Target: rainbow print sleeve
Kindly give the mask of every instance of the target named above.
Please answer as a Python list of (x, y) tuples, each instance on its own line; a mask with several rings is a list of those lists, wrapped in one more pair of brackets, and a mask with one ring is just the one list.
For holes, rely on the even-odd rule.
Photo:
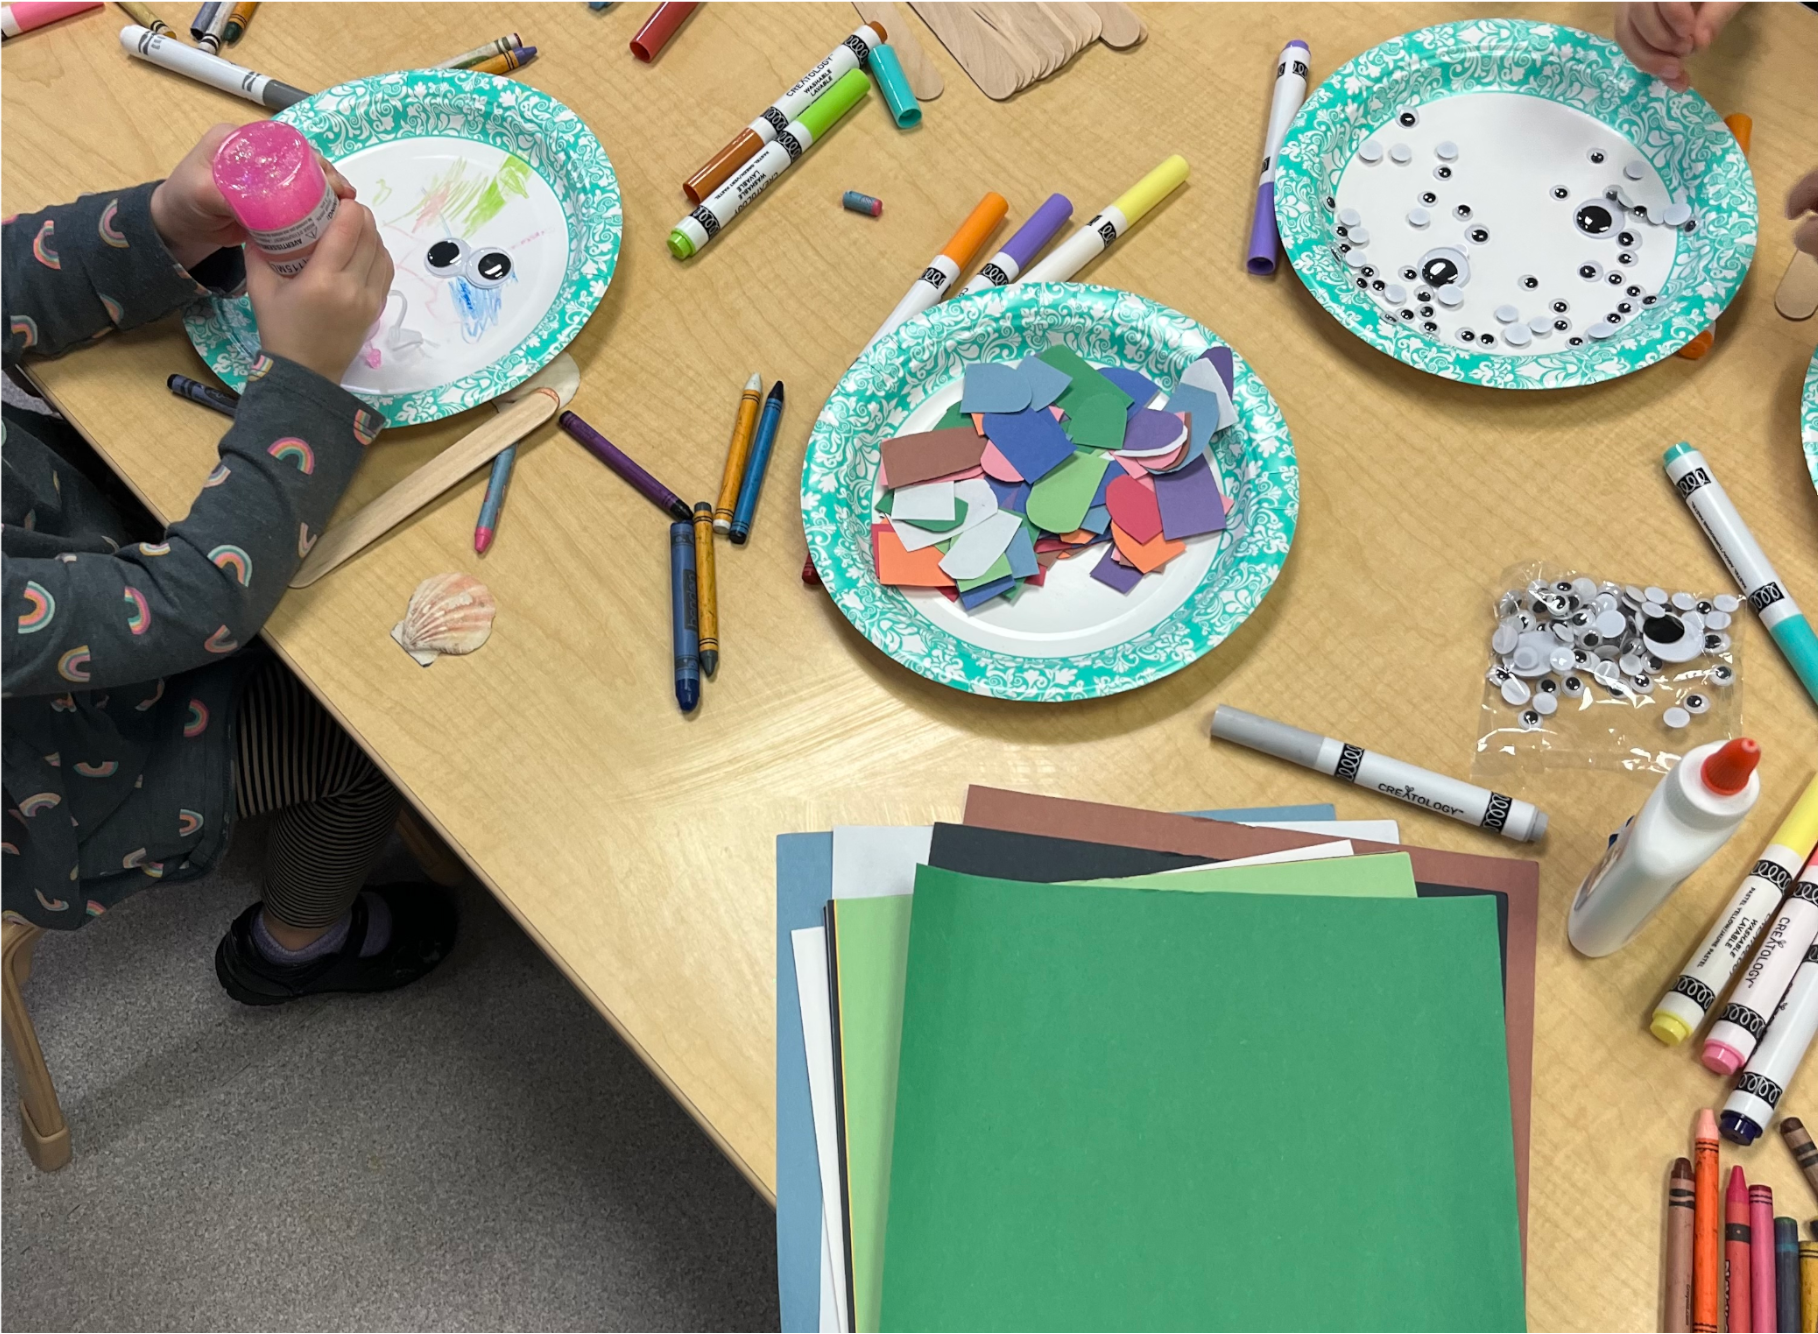
[[(10, 553), (4, 563), (4, 607), (0, 611), (0, 657), (8, 696), (65, 695), (75, 689), (115, 689), (200, 667), (249, 643), (275, 608), (297, 566), (322, 531), (365, 449), (384, 424), (377, 414), (322, 377), (284, 359), (261, 355), (218, 456), (184, 519), (170, 527), (160, 542), (135, 544), (110, 553), (67, 552), (40, 559)], [(49, 505), (34, 517), (42, 532), (53, 532), (59, 516)], [(7, 449), (44, 448), (22, 440)]]

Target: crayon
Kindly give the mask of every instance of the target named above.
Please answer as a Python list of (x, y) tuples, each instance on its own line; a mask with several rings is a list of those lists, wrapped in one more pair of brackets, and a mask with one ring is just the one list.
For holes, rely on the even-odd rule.
[(1019, 281), (1040, 282), (1065, 282), (1134, 226), (1158, 203), (1187, 179), (1190, 167), (1184, 157), (1173, 155), (1166, 159), (1110, 205), (1105, 208), (1021, 277)]
[(1722, 1278), (1719, 1263), (1720, 1202), (1718, 1193), (1719, 1149), (1718, 1127), (1713, 1113), (1709, 1108), (1700, 1110), (1695, 1131), (1694, 1174), (1693, 1330), (1698, 1334), (1716, 1334), (1719, 1324)]
[(1665, 1328), (1670, 1334), (1688, 1334), (1692, 1327), (1693, 1282), (1694, 1176), (1691, 1161), (1682, 1157), (1675, 1160), (1670, 1171), (1668, 1193), (1668, 1253), (1666, 1269)]
[(1818, 858), (1811, 859), (1788, 892), (1754, 956), (1707, 1037), (1700, 1059), (1707, 1068), (1727, 1076), (1736, 1074), (1750, 1058), (1818, 933)]
[(848, 190), (842, 195), (842, 205), (845, 210), (873, 217), (881, 216), (883, 205), (881, 200), (858, 191)]
[(1818, 1146), (1799, 1118), (1783, 1117), (1780, 1124), (1782, 1137), (1815, 1194), (1818, 1194)]
[(782, 130), (674, 226), (666, 244), (677, 260), (692, 257), (778, 179), (788, 168), (866, 95), (871, 84), (856, 69), (843, 76)]
[(119, 0), (119, 7), (137, 24), (158, 35), (174, 33), (172, 29), (152, 12), (149, 7), (134, 0)]
[(999, 193), (987, 192), (940, 251), (930, 260), (921, 274), (864, 346), (867, 350), (910, 318), (934, 305), (945, 293), (961, 269), (969, 267), (988, 238), (1007, 214), (1009, 204)]
[(1754, 1331), (1774, 1331), (1777, 1324), (1777, 1300), (1776, 1251), (1777, 1239), (1771, 1188), (1765, 1185), (1750, 1185), (1748, 1192), (1751, 1234), (1750, 1251), (1752, 1313), (1749, 1328)]
[(521, 46), (520, 35), (514, 32), (495, 39), (447, 60), (437, 63), (433, 68), (467, 68)]
[(698, 640), (701, 670), (711, 679), (716, 674), (719, 657), (719, 644), (717, 618), (717, 596), (713, 542), (713, 507), (704, 501), (696, 503), (692, 522), (694, 533), (698, 615), (699, 619)]
[(1797, 1221), (1789, 1217), (1776, 1217), (1773, 1221), (1775, 1238), (1776, 1308), (1776, 1329), (1780, 1331), (1798, 1331), (1800, 1327), (1800, 1247)]
[(723, 472), (721, 485), (714, 512), (714, 526), (716, 533), (729, 533), (760, 408), (761, 378), (754, 371), (742, 392)]
[(1651, 1024), (1652, 1034), (1669, 1045), (1677, 1045), (1700, 1026), (1776, 913), (1785, 891), (1818, 844), (1818, 777), (1814, 777), (1770, 840), (1750, 872), (1687, 963), (1671, 990), (1657, 1004)]
[(526, 65), (536, 58), (538, 50), (535, 46), (525, 46), (497, 55), (469, 67), (472, 72), (500, 76)]
[(1071, 218), (1072, 202), (1064, 195), (1056, 193), (1051, 195), (969, 282), (961, 291), (962, 295), (1010, 284)]
[(1728, 1295), (1727, 1310), (1727, 1328), (1730, 1334), (1752, 1334), (1753, 1307), (1751, 1285), (1751, 1231), (1748, 1187), (1741, 1166), (1733, 1166), (1724, 1198), (1724, 1271)]
[(1269, 119), (1266, 130), (1262, 171), (1257, 190), (1246, 267), (1252, 275), (1270, 275), (1277, 267), (1279, 245), (1274, 208), (1274, 185), (1277, 155), (1286, 132), (1305, 99), (1310, 63), (1310, 50), (1304, 41), (1296, 39), (1285, 46), (1279, 57)]
[(189, 26), (191, 39), (199, 42), (207, 32), (216, 13), (222, 6), (214, 0), (203, 0)]
[(217, 54), (224, 43), (226, 27), (232, 13), (232, 5), (224, 2), (216, 6), (209, 20), (206, 30), (197, 41), (198, 48), (210, 54)]
[(1767, 629), (1811, 699), (1818, 704), (1818, 635), (1787, 591), (1703, 456), (1684, 441), (1667, 450), (1663, 460), (1667, 476), (1684, 500), (1763, 625)]
[(474, 549), (477, 554), (486, 554), (493, 542), (515, 464), (517, 445), (505, 447), (494, 459), (474, 532)]
[(1797, 1327), (1808, 1334), (1818, 1334), (1818, 1241), (1802, 1240), (1799, 1245), (1800, 1320)]
[(670, 524), (670, 558), (672, 605), (672, 640), (674, 659), (674, 685), (677, 702), (683, 713), (690, 713), (698, 706), (700, 695), (700, 670), (694, 524), (689, 521)]
[(682, 184), (689, 202), (698, 204), (720, 187), (734, 172), (752, 158), (846, 73), (867, 67), (871, 51), (886, 40), (887, 34), (882, 24), (866, 23), (860, 26), (743, 129)]
[(1752, 1144), (1771, 1121), (1779, 1101), (1802, 1062), (1818, 1029), (1818, 942), (1807, 948), (1803, 961), (1762, 1038), (1746, 1065), (1720, 1116), (1720, 1129), (1727, 1138), (1744, 1145)]
[(0, 7), (0, 35), (9, 38), (91, 9), (102, 7), (102, 0), (15, 0), (15, 2)]
[(639, 62), (648, 63), (652, 61), (668, 43), (685, 20), (699, 7), (698, 3), (667, 0), (656, 8), (630, 41), (630, 49)]
[(121, 45), (129, 54), (222, 91), (239, 96), (273, 110), (282, 110), (311, 95), (302, 90), (185, 45), (170, 36), (159, 35), (135, 24), (124, 27), (120, 34)]
[(239, 395), (231, 390), (208, 385), (178, 374), (172, 374), (167, 379), (167, 388), (174, 394), (231, 417), (235, 416)]
[(239, 0), (232, 8), (223, 30), (223, 40), (230, 45), (237, 43), (243, 35), (259, 5), (259, 0)]
[(685, 502), (606, 438), (572, 411), (564, 411), (557, 421), (561, 428), (586, 448), (642, 495), (660, 508), (666, 510), (675, 520), (688, 525), (692, 534), (692, 510)]
[(767, 397), (742, 481), (734, 517), (730, 527), (730, 539), (736, 545), (743, 545), (747, 542), (777, 433), (785, 397), (783, 381), (778, 380)]

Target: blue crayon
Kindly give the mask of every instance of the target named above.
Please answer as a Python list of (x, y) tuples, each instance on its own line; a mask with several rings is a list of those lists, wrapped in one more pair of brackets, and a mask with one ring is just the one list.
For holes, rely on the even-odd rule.
[(474, 548), (477, 554), (484, 554), (493, 542), (515, 462), (517, 445), (505, 447), (494, 459), (476, 525), (474, 536)]
[(767, 396), (743, 477), (730, 530), (731, 541), (738, 546), (747, 542), (777, 433), (785, 398), (783, 382), (778, 381)]
[(699, 623), (693, 524), (678, 522), (670, 524), (670, 559), (675, 690), (677, 702), (684, 713), (692, 712), (698, 705), (700, 697)]
[(171, 374), (167, 379), (167, 386), (172, 393), (231, 417), (235, 416), (239, 397), (234, 391), (205, 384), (179, 374)]

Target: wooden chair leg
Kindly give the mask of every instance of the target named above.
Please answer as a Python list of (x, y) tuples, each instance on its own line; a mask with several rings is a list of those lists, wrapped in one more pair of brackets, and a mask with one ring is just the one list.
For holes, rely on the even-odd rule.
[(44, 929), (9, 919), (0, 925), (0, 986), (3, 990), (3, 1014), (4, 1041), (20, 1086), (21, 1136), (27, 1153), (39, 1169), (52, 1172), (66, 1165), (71, 1157), (70, 1133), (21, 991), (30, 974), (33, 950)]
[(400, 809), (396, 829), (406, 849), (432, 881), (444, 887), (454, 887), (464, 882), (468, 874), (465, 864), (449, 849), (445, 843), (417, 814), (406, 802)]

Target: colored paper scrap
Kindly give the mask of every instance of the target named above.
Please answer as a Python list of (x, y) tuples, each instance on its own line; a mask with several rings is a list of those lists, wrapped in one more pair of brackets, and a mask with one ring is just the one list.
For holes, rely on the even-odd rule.
[(895, 518), (921, 524), (927, 520), (943, 521), (955, 519), (954, 483), (950, 481), (932, 481), (912, 486), (900, 486), (891, 491), (892, 507), (889, 513)]
[(1171, 470), (1181, 463), (1185, 454), (1190, 450), (1190, 445), (1184, 442), (1167, 454), (1151, 456), (1145, 455), (1135, 460), (1150, 475), (1160, 474)]
[(957, 580), (975, 578), (985, 573), (1002, 555), (1012, 538), (1021, 528), (1022, 516), (1009, 511), (995, 511), (977, 525), (963, 528), (941, 560), (941, 568)]
[[(1219, 400), (1221, 407), (1217, 429), (1223, 429), (1235, 422), (1235, 413), (1231, 401), (1230, 355), (1227, 349), (1209, 349), (1207, 353), (1183, 370), (1179, 384), (1213, 393)], [(1222, 362), (1213, 356), (1214, 351), (1224, 353)]]
[(1100, 394), (1079, 400), (1067, 406), (1066, 434), (1073, 443), (1099, 449), (1114, 450), (1123, 447), (1128, 404), (1108, 394)]
[(1176, 472), (1159, 474), (1154, 478), (1155, 496), (1160, 515), (1163, 535), (1169, 539), (1180, 539), (1223, 530), (1226, 525), (1226, 517), (1220, 489), (1207, 459), (1202, 458)]
[(1050, 365), (1037, 356), (1029, 356), (1021, 362), (1018, 371), (1030, 387), (1030, 401), (1028, 406), (1035, 409), (1046, 409), (1071, 385), (1071, 379), (1065, 372)]
[(1107, 397), (1115, 401), (1120, 417), (1132, 402), (1132, 397), (1069, 348), (1058, 344), (1045, 349), (1040, 355), (1041, 361), (1067, 375), (1071, 384), (1055, 401), (1070, 416), (1076, 404), (1092, 398)]
[(988, 481), (982, 477), (966, 479), (955, 484), (956, 512), (962, 502), (967, 508), (964, 520), (950, 532), (938, 533), (907, 524), (895, 530), (907, 550), (915, 551), (946, 541), (975, 526), (997, 512), (998, 508), (996, 497)]
[(974, 363), (965, 368), (961, 407), (965, 413), (1016, 413), (1030, 407), (1031, 384), (1018, 373), (1017, 367), (1004, 363)]
[(1160, 392), (1159, 387), (1141, 373), (1117, 367), (1104, 367), (1099, 373), (1131, 397), (1132, 403), (1128, 411), (1132, 413), (1148, 407)]
[(1108, 489), (1106, 506), (1115, 525), (1139, 544), (1148, 543), (1163, 532), (1163, 525), (1154, 489), (1131, 477), (1116, 478)]
[(963, 594), (986, 584), (992, 583), (1012, 575), (1012, 568), (1006, 555), (1000, 555), (994, 563), (982, 574), (973, 578), (956, 580), (956, 585)]
[(1217, 430), (1223, 408), (1219, 395), (1190, 385), (1180, 385), (1167, 401), (1166, 411), (1173, 413), (1185, 412), (1190, 417), (1189, 441), (1196, 446), (1204, 445)]
[(974, 588), (970, 591), (958, 594), (958, 601), (968, 610), (972, 610), (1008, 592), (1018, 586), (1018, 582), (1014, 576), (1006, 576), (1000, 579)]
[(929, 587), (952, 586), (955, 581), (941, 569), (940, 564), (943, 554), (938, 547), (931, 546), (915, 551), (907, 550), (898, 534), (885, 525), (880, 525), (872, 531), (877, 579), (880, 584), (891, 586)]
[(1088, 510), (1080, 525), (1081, 528), (1095, 534), (1102, 535), (1107, 531), (1111, 521), (1108, 508), (1103, 505), (1095, 505)]
[(1141, 580), (1143, 576), (1141, 572), (1130, 566), (1114, 559), (1115, 547), (1107, 549), (1090, 573), (1093, 579), (1112, 588), (1120, 594), (1128, 594)]
[(962, 526), (969, 512), (969, 508), (965, 501), (955, 500), (953, 517), (943, 520), (909, 520), (899, 513), (891, 515), (894, 524), (901, 525), (909, 525), (922, 532), (946, 535)]
[(998, 448), (996, 444), (988, 440), (981, 456), (981, 464), (986, 476), (1002, 481), (1015, 484), (1026, 480)]
[(967, 426), (900, 436), (883, 442), (880, 449), (882, 462), (892, 486), (899, 489), (922, 482), (935, 480), (978, 465), (984, 446), (984, 439)]
[(1136, 456), (1167, 453), (1178, 448), (1187, 439), (1188, 427), (1184, 415), (1153, 409), (1137, 409), (1128, 418), (1120, 453)]
[(1038, 482), (1071, 456), (1073, 447), (1061, 425), (1047, 411), (1029, 411), (1011, 414), (985, 414), (985, 434), (1023, 481)]
[(1020, 513), (1026, 512), (1026, 502), (1032, 488), (1028, 482), (1009, 483), (991, 479), (987, 474), (987, 479), (997, 499), (1000, 508), (1015, 510)]
[(1087, 451), (1076, 451), (1073, 456), (1034, 486), (1028, 499), (1027, 516), (1042, 529), (1055, 533), (1066, 533), (1077, 529), (1097, 492), (1100, 480), (1109, 463), (1108, 456)]
[(976, 431), (973, 418), (964, 411), (957, 401), (948, 408), (941, 418), (930, 430), (938, 432), (950, 429), (963, 428)]
[(1029, 527), (1026, 521), (1011, 540), (1005, 551), (1005, 559), (1008, 564), (1008, 571), (1019, 579), (1031, 577), (1037, 573), (1039, 568)]
[(1170, 540), (1159, 533), (1148, 542), (1137, 542), (1132, 535), (1122, 530), (1114, 518), (1111, 531), (1119, 553), (1144, 574), (1151, 573), (1185, 550), (1184, 542)]

